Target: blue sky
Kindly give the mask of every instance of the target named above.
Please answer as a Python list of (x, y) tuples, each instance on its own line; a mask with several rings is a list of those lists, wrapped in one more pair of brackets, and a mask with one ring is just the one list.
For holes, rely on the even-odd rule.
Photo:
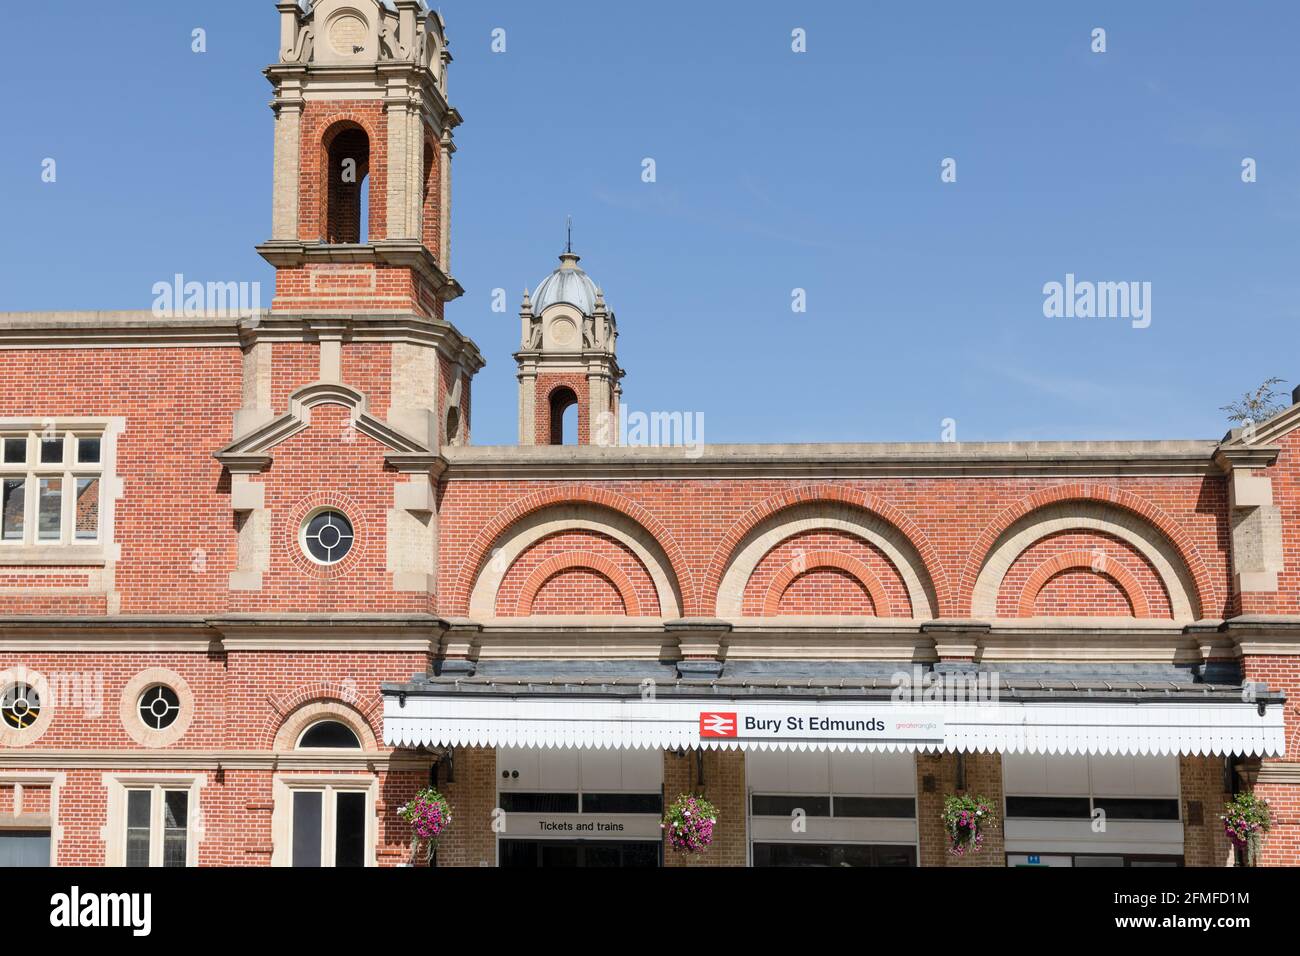
[[(1227, 427), (1219, 408), (1271, 374), (1300, 382), (1296, 329), (1300, 313), (1300, 131), (1295, 108), (1295, 38), (1300, 35), (1300, 4), (1285, 2), (1152, 3), (786, 2), (533, 3), (450, 0), (442, 5), (455, 57), (450, 92), (467, 121), (457, 134), (452, 271), (468, 291), (447, 316), (478, 343), (490, 365), (475, 379), (474, 442), (514, 442), (518, 298), (554, 266), (568, 214), (575, 218), (575, 246), (618, 314), (629, 409), (703, 412), (707, 441), (935, 441), (950, 417), (961, 440), (1217, 438)], [(11, 4), (6, 16), (12, 42), (0, 62), (9, 130), (0, 163), (5, 229), (0, 231), (0, 311), (150, 307), (152, 284), (179, 272), (200, 280), (261, 280), (269, 297), (273, 275), (252, 248), (270, 235), (272, 120), (263, 68), (275, 58), (279, 25), (272, 0), (122, 0), (91, 4)], [(1070, 273), (1082, 280), (1151, 282), (1151, 327), (1139, 330), (1123, 319), (1044, 318), (1042, 286)], [(509, 290), (510, 312), (491, 312), (494, 288)], [(190, 52), (192, 28), (207, 30), (208, 53)], [(58, 160), (58, 183), (41, 183), (43, 158)], [(1107, 52), (1090, 52), (1092, 28), (1107, 30)], [(1241, 182), (1242, 158), (1257, 160), (1258, 182)], [(793, 28), (806, 29), (808, 53), (791, 52)], [(940, 162), (957, 160), (957, 182), (940, 182)], [(807, 290), (807, 312), (791, 312), (792, 289)], [(643, 158), (657, 161), (657, 183), (641, 182)], [(491, 53), (492, 29), (506, 30), (506, 53)]]

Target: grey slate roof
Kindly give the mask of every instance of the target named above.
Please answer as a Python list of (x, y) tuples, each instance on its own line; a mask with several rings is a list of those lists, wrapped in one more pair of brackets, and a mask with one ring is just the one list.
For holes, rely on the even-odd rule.
[[(407, 684), (383, 684), (384, 695), (435, 696), (469, 694), (507, 697), (528, 696), (635, 696), (642, 693), (645, 680), (653, 680), (656, 696), (780, 699), (889, 700), (896, 689), (894, 674), (919, 667), (906, 662), (818, 662), (760, 661), (729, 664), (721, 676), (710, 678), (680, 677), (673, 663), (650, 661), (550, 661), (524, 660), (483, 662), (474, 674), (417, 675)], [(1211, 675), (1217, 682), (1206, 682), (1198, 670), (1171, 665), (1116, 665), (1103, 669), (1093, 665), (1019, 665), (967, 669), (963, 673), (976, 676), (998, 674), (998, 698), (1009, 701), (1153, 701), (1197, 703), (1238, 703), (1244, 700), (1241, 679), (1223, 680), (1228, 674)], [(1280, 703), (1286, 696), (1256, 684), (1253, 698), (1260, 703)]]

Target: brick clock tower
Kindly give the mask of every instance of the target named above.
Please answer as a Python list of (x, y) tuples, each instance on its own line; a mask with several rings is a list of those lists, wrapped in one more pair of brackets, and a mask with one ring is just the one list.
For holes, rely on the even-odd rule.
[(391, 11), (377, 0), (318, 0), (306, 10), (295, 0), (277, 3), (281, 19), (280, 61), (265, 71), (275, 90), (274, 208), (272, 237), (257, 249), (277, 270), (273, 311), (355, 311), (409, 313), (442, 318), (444, 304), (464, 292), (449, 271), (452, 134), (462, 117), (447, 101), (447, 72), (450, 61), (442, 18), (418, 0), (394, 0)]
[[(323, 581), (356, 564), (353, 577), (372, 574), (368, 605), (393, 610), (429, 610), (435, 590), (438, 519), (435, 491), (446, 448), (470, 443), (470, 379), (485, 364), (475, 345), (444, 318), (445, 304), (464, 292), (449, 272), (452, 132), (462, 118), (446, 101), (449, 55), (443, 21), (420, 0), (321, 0), (309, 5), (287, 0), (276, 4), (281, 19), (279, 61), (265, 71), (274, 89), (275, 137), (272, 237), (257, 249), (276, 269), (276, 292), (269, 312), (240, 321), (242, 397), (229, 442), (215, 454), (230, 475), (230, 495), (237, 533), (237, 562), (229, 577), (233, 606), (245, 610), (262, 606), (303, 567)], [(290, 539), (299, 522), (325, 510), (347, 522), (357, 541), (383, 542), (380, 548), (355, 547), (340, 567), (292, 564), (299, 549)], [(322, 480), (319, 461), (331, 464), (330, 480)]]
[[(618, 444), (617, 418), (623, 372), (616, 359), (617, 325), (614, 313), (607, 306), (601, 289), (579, 265), (580, 257), (569, 248), (560, 257), (561, 265), (542, 281), (531, 296), (526, 289), (521, 309), (522, 336), (520, 350), (515, 356), (518, 365), (519, 395), (519, 443), (524, 446), (571, 443), (601, 445)], [(571, 434), (565, 435), (564, 412), (576, 405), (577, 415)]]

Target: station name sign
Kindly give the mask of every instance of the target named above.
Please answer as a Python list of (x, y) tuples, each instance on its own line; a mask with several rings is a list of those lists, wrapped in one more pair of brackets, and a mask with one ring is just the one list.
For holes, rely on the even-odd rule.
[(834, 740), (860, 742), (923, 741), (943, 742), (944, 734), (943, 721), (936, 716), (899, 711), (886, 708), (866, 708), (828, 713), (824, 710), (784, 710), (771, 707), (760, 711), (739, 709), (732, 711), (700, 711), (699, 735), (702, 740), (719, 740), (753, 741), (766, 740), (791, 741)]

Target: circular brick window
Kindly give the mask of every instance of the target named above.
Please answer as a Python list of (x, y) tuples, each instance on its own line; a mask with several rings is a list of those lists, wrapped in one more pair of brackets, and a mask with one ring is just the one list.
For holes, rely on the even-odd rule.
[(333, 493), (316, 493), (302, 500), (290, 510), (280, 533), (290, 561), (303, 574), (320, 579), (333, 578), (349, 573), (361, 558), (366, 540), (362, 506), (344, 496)]
[(150, 730), (160, 731), (172, 726), (178, 718), (181, 708), (179, 697), (173, 689), (165, 685), (159, 684), (151, 687), (142, 694), (139, 700), (138, 709), (141, 719)]
[(29, 684), (15, 683), (7, 686), (0, 695), (0, 718), (9, 729), (20, 731), (29, 729), (35, 725), (41, 711), (41, 699), (38, 691)]
[(194, 694), (183, 676), (169, 669), (161, 667), (150, 667), (131, 678), (123, 688), (118, 709), (123, 728), (132, 740), (144, 747), (157, 748), (169, 746), (184, 736), (195, 716), (196, 704)]
[(332, 509), (323, 509), (309, 515), (302, 527), (301, 544), (310, 559), (319, 565), (335, 565), (349, 554), (356, 539), (351, 522), (342, 512)]
[(54, 701), (48, 691), (48, 683), (45, 677), (24, 667), (16, 667), (0, 672), (0, 746), (21, 747), (32, 744), (43, 736), (50, 727), (54, 712)]

